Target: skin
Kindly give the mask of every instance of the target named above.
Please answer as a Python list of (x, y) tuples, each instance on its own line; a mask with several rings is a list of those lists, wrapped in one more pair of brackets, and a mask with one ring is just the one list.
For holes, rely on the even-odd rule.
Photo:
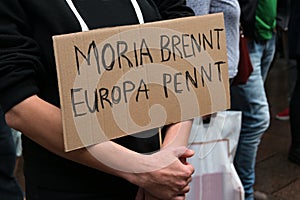
[[(164, 139), (164, 141), (162, 145), (161, 151), (163, 151), (179, 147), (187, 146), (190, 132), (192, 124), (192, 120), (188, 120), (169, 127), (167, 131), (167, 133)], [(157, 198), (151, 194), (152, 193), (142, 188), (140, 188), (137, 196), (136, 200), (158, 200), (163, 198)], [(187, 193), (190, 189), (189, 185), (185, 185), (183, 189), (182, 190), (183, 193), (178, 194), (176, 197), (170, 198), (173, 200), (178, 200), (185, 199), (185, 193)], [(187, 165), (191, 165), (185, 161), (187, 157), (183, 156), (179, 157), (179, 158), (182, 163), (182, 164)], [(187, 181), (190, 183), (192, 179), (190, 176)]]
[[(181, 200), (185, 199), (184, 194), (189, 191), (189, 185), (194, 169), (191, 165), (183, 161), (187, 158), (193, 156), (194, 152), (186, 148), (185, 141), (181, 144), (178, 140), (172, 140), (173, 136), (182, 135), (177, 133), (186, 129), (185, 135), (189, 132), (191, 125), (191, 121), (178, 123), (173, 125), (168, 129), (167, 133), (165, 147), (160, 151), (151, 155), (138, 154), (111, 141), (105, 142), (88, 147), (69, 152), (64, 151), (62, 123), (61, 113), (60, 109), (54, 106), (34, 95), (28, 98), (16, 105), (10, 110), (5, 115), (7, 123), (10, 127), (15, 128), (34, 141), (54, 153), (65, 158), (110, 174), (118, 176), (125, 179), (134, 184), (138, 185), (141, 189), (137, 196), (137, 199), (150, 199)], [(123, 166), (138, 166), (133, 168), (122, 168)], [(112, 153), (114, 158), (121, 158), (123, 157), (131, 159), (112, 159)], [(119, 168), (111, 166), (121, 166)], [(146, 193), (148, 197), (144, 198)], [(166, 145), (167, 144), (175, 144), (173, 145)], [(125, 162), (131, 163), (129, 165)]]

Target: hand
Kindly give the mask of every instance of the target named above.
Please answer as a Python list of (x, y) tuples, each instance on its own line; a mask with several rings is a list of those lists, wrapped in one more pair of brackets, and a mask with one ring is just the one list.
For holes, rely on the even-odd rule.
[(144, 198), (152, 199), (175, 200), (185, 200), (185, 195), (190, 189), (189, 184), (192, 180), (191, 176), (194, 172), (194, 168), (190, 164), (185, 162), (180, 162), (185, 160), (190, 157), (195, 153), (185, 147), (173, 147), (169, 148), (166, 148), (161, 151), (149, 156), (149, 162), (156, 163), (156, 167), (151, 171), (137, 174), (139, 183), (136, 184), (140, 186), (144, 189), (142, 190), (140, 189), (137, 195), (137, 200), (147, 200)]

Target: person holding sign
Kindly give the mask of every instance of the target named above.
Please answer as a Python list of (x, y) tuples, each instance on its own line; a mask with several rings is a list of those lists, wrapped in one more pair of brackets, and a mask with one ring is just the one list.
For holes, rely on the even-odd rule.
[(229, 78), (232, 79), (236, 76), (238, 70), (239, 52), (239, 36), (240, 32), (239, 28), (240, 14), (241, 13), (239, 4), (237, 0), (205, 0), (201, 1), (195, 0), (187, 0), (187, 5), (193, 9), (196, 15), (204, 15), (213, 13), (224, 12), (224, 19), (226, 31), (226, 40), (227, 46), (228, 62), (228, 68)]
[[(6, 120), (9, 126), (23, 133), (22, 137), (27, 200), (48, 200), (115, 199), (143, 199), (147, 196), (155, 199), (172, 199), (181, 200), (189, 190), (189, 185), (194, 168), (182, 160), (192, 156), (193, 152), (185, 147), (183, 141), (178, 145), (156, 152), (159, 148), (159, 140), (158, 133), (147, 139), (129, 136), (94, 145), (69, 152), (64, 152), (62, 122), (52, 41), (51, 36), (98, 28), (133, 24), (137, 24), (142, 17), (147, 22), (195, 15), (193, 11), (185, 5), (185, 0), (155, 0), (137, 1), (121, 0), (103, 1), (53, 0), (49, 1), (39, 0), (30, 0), (20, 1), (13, 0), (9, 1), (0, 1), (0, 83), (0, 103), (5, 113)], [(188, 135), (191, 127), (191, 121), (186, 121), (169, 126), (166, 135), (180, 132), (181, 135)]]

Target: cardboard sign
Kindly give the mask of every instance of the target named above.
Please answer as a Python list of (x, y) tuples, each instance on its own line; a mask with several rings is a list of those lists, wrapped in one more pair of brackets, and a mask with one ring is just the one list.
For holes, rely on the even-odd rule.
[(160, 127), (229, 108), (229, 85), (225, 33), (223, 13), (202, 16), (188, 17), (178, 19), (135, 25), (106, 28), (77, 33), (55, 36), (53, 37), (58, 76), (63, 123), (65, 150), (69, 151), (123, 136)]

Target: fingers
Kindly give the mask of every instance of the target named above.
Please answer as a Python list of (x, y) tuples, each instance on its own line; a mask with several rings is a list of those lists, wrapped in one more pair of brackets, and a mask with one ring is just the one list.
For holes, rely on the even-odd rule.
[(190, 176), (187, 181), (189, 185), (190, 182), (191, 184), (192, 178), (192, 176)]
[(175, 197), (171, 199), (173, 200), (185, 200), (186, 198), (186, 192), (187, 194), (190, 190), (190, 186), (188, 185), (184, 187), (181, 192), (183, 192), (179, 194)]
[(189, 192), (190, 190), (190, 186), (189, 185), (185, 186), (182, 190), (181, 196), (182, 195), (183, 195)]
[(186, 195), (185, 194), (181, 194), (173, 198), (171, 199), (173, 200), (185, 200), (186, 199)]
[(186, 199), (185, 196), (186, 195), (182, 196), (178, 196), (173, 198), (172, 200), (185, 200)]

